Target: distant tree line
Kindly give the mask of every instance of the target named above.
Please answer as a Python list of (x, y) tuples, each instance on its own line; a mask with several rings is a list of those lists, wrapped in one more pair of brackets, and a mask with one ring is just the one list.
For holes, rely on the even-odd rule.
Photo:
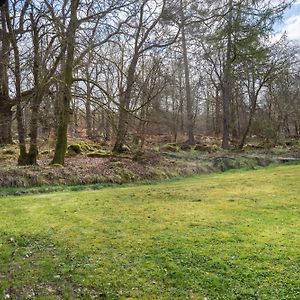
[(238, 148), (243, 149), (249, 135), (256, 135), (265, 139), (277, 141), (285, 137), (300, 135), (300, 83), (298, 57), (298, 49), (284, 36), (275, 41), (273, 37), (273, 27), (293, 1), (203, 0), (100, 0), (96, 1), (78, 0), (48, 0), (44, 1), (26, 0), (0, 0), (0, 145), (11, 144), (16, 136), (20, 150), (19, 165), (37, 164), (39, 138), (54, 137), (56, 142), (53, 164), (64, 164), (68, 136), (85, 136), (96, 141), (113, 140), (113, 151), (121, 153), (129, 142), (142, 149), (148, 134), (169, 134), (175, 142), (179, 135), (186, 135), (186, 143), (192, 145), (196, 143), (195, 135), (204, 134), (222, 136), (222, 148), (228, 149), (231, 141)]

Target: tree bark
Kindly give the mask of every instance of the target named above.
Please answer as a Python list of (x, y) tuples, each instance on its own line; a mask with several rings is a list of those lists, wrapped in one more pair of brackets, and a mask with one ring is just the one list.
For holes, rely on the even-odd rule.
[(219, 89), (217, 88), (216, 87), (215, 104), (215, 134), (218, 135), (220, 134), (221, 130), (221, 115), (220, 110), (221, 112), (221, 106), (219, 93)]
[(232, 0), (229, 0), (229, 13), (227, 38), (226, 53), (226, 59), (224, 69), (224, 81), (222, 90), (223, 118), (223, 130), (222, 149), (229, 149), (229, 140), (230, 108), (230, 100), (232, 93), (232, 63), (231, 59), (232, 45), (232, 13), (233, 5)]
[(12, 125), (12, 105), (6, 102), (8, 101), (2, 99), (4, 98), (0, 97), (0, 145), (4, 145), (11, 144), (12, 142), (11, 123)]
[(89, 139), (92, 139), (93, 137), (92, 126), (92, 122), (91, 105), (91, 85), (88, 81), (86, 84), (86, 86), (87, 90), (85, 108), (86, 106), (86, 134)]
[(70, 116), (70, 105), (72, 97), (72, 91), (71, 91), (73, 80), (73, 68), (74, 62), (75, 42), (75, 38), (77, 27), (78, 27), (77, 10), (79, 4), (79, 0), (71, 0), (70, 22), (66, 32), (66, 45), (62, 45), (66, 47), (66, 57), (64, 67), (62, 90), (62, 93), (60, 101), (58, 121), (57, 136), (55, 151), (54, 157), (51, 164), (59, 164), (64, 165), (65, 160), (65, 156), (67, 148), (67, 137), (68, 127)]
[(11, 44), (14, 56), (14, 72), (15, 80), (16, 104), (17, 108), (16, 112), (17, 126), (18, 132), (19, 148), (20, 154), (19, 152), (18, 165), (25, 165), (27, 159), (26, 140), (25, 142), (26, 134), (26, 129), (24, 125), (23, 112), (22, 104), (21, 103), (22, 99), (21, 90), (21, 76), (20, 55), (17, 40), (16, 34), (13, 28), (9, 14), (8, 3), (2, 7), (5, 11), (7, 28), (8, 28), (10, 43)]
[(42, 98), (43, 93), (39, 93), (37, 92), (32, 101), (31, 110), (30, 132), (29, 134), (30, 136), (30, 145), (29, 150), (27, 156), (27, 164), (29, 165), (33, 165), (37, 164), (38, 150), (38, 142), (37, 144), (38, 130), (39, 110)]
[(32, 13), (30, 16), (32, 29), (33, 48), (34, 56), (34, 62), (33, 71), (35, 90), (31, 103), (31, 109), (30, 132), (29, 134), (30, 138), (30, 145), (29, 150), (27, 156), (27, 165), (37, 165), (38, 149), (38, 142), (37, 144), (38, 131), (39, 109), (41, 104), (44, 91), (40, 84), (40, 57), (39, 40), (37, 24), (33, 17)]
[(125, 91), (124, 94), (121, 94), (120, 99), (119, 115), (117, 131), (115, 143), (113, 149), (114, 152), (118, 153), (122, 153), (124, 149), (124, 145), (128, 129), (129, 121), (129, 112), (131, 96), (134, 83), (135, 79), (135, 73), (138, 60), (138, 55), (136, 52), (132, 60), (128, 70), (127, 79), (127, 86)]
[[(12, 134), (11, 130), (12, 120), (12, 108), (15, 104), (9, 99), (8, 76), (8, 72), (9, 50), (10, 44), (6, 24), (6, 16), (4, 6), (1, 5), (0, 16), (1, 19), (0, 24), (0, 40), (1, 44), (0, 47), (0, 145), (12, 144)], [(5, 0), (1, 3), (4, 4)]]
[(184, 65), (185, 81), (186, 102), (187, 122), (187, 130), (188, 138), (187, 142), (190, 146), (195, 144), (194, 131), (194, 122), (193, 105), (191, 89), (190, 80), (190, 73), (188, 59), (188, 55), (186, 42), (185, 23), (185, 19), (183, 5), (183, 0), (181, 0), (180, 3), (181, 24), (182, 44), (182, 49)]
[(257, 95), (253, 95), (251, 102), (251, 106), (250, 113), (247, 125), (242, 137), (242, 138), (239, 145), (239, 149), (243, 149), (245, 142), (250, 130), (253, 120), (253, 118), (255, 114), (257, 103)]

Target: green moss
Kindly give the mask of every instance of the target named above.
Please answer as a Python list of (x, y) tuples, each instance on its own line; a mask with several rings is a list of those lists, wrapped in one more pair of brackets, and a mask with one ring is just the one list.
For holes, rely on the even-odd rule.
[(190, 151), (192, 148), (189, 144), (185, 143), (182, 143), (178, 144), (179, 149), (183, 151)]
[(88, 157), (95, 158), (109, 157), (113, 155), (112, 151), (106, 150), (97, 150), (99, 151), (95, 151), (87, 154)]
[(214, 144), (210, 145), (204, 144), (197, 144), (194, 146), (194, 150), (196, 151), (207, 152), (211, 153), (216, 152), (221, 149), (218, 146)]
[(80, 146), (82, 145), (76, 144), (72, 144), (68, 146), (67, 151), (67, 155), (70, 156), (75, 156), (81, 154), (83, 151), (82, 147)]
[(95, 146), (88, 143), (86, 143), (82, 142), (81, 144), (80, 142), (80, 146), (83, 151), (93, 151), (95, 150)]
[(115, 171), (121, 178), (122, 182), (128, 182), (133, 181), (137, 178), (136, 174), (135, 174), (130, 170), (125, 167), (123, 167), (115, 169)]
[(155, 152), (160, 152), (160, 147), (158, 146), (154, 147), (151, 149)]
[(50, 167), (55, 168), (63, 168), (64, 166), (60, 164), (51, 164)]
[(168, 144), (167, 144), (160, 146), (160, 151), (171, 152), (178, 152), (180, 150), (179, 146), (175, 143), (170, 143)]

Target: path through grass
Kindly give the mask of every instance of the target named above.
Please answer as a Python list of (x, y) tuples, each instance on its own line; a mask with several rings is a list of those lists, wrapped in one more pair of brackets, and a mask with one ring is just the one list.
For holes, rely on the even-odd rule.
[(255, 299), (300, 299), (300, 165), (272, 167), (253, 171), (231, 172), (178, 180), (166, 183), (133, 187), (108, 188), (100, 191), (65, 192), (30, 196), (0, 198), (0, 298), (25, 299)]

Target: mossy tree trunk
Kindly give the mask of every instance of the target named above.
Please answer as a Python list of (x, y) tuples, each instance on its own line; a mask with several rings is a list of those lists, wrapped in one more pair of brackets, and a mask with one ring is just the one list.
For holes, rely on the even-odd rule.
[(66, 33), (66, 41), (64, 46), (66, 50), (65, 61), (64, 59), (63, 82), (61, 85), (62, 90), (61, 93), (59, 107), (58, 123), (56, 144), (54, 157), (51, 164), (59, 164), (64, 165), (67, 146), (67, 140), (68, 126), (70, 117), (71, 109), (70, 107), (72, 96), (73, 71), (74, 59), (75, 45), (75, 41), (76, 31), (78, 27), (77, 10), (79, 4), (79, 0), (72, 0), (71, 3), (70, 17), (70, 21)]

